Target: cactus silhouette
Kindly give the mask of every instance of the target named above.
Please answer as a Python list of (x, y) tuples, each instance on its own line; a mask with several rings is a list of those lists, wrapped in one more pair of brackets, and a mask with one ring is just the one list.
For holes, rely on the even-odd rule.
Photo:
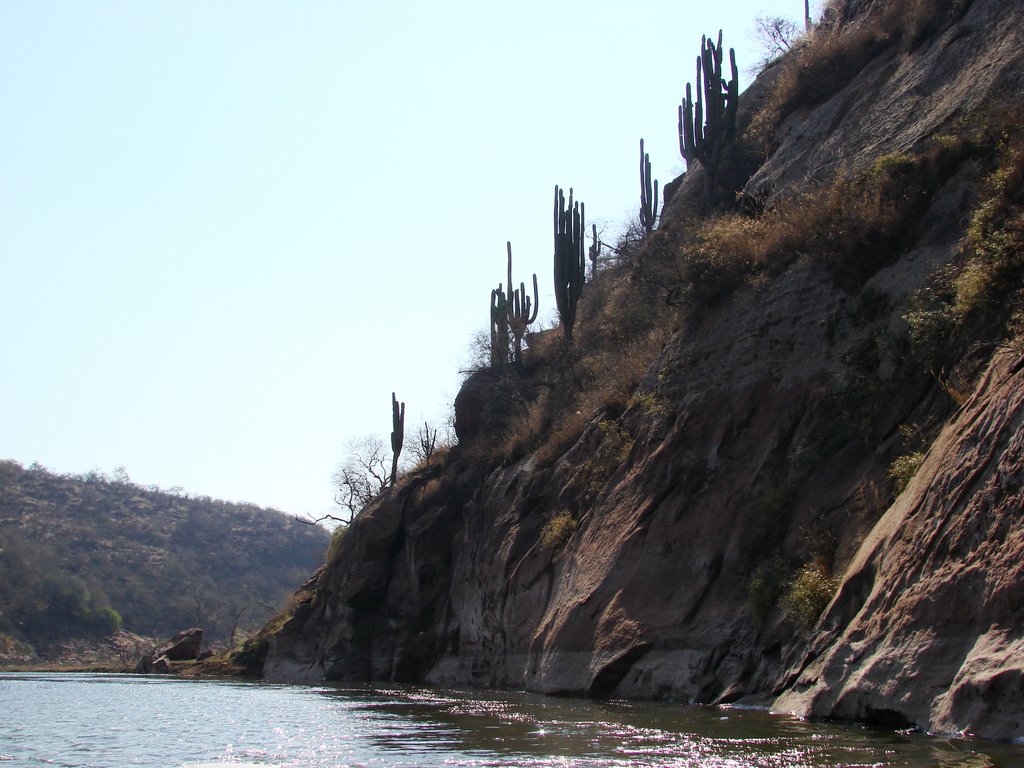
[(554, 283), (556, 304), (561, 321), (565, 338), (571, 340), (576, 313), (576, 307), (585, 279), (584, 235), (585, 217), (584, 205), (578, 201), (573, 202), (573, 189), (569, 191), (568, 207), (562, 190), (556, 184), (554, 198)]
[(390, 482), (393, 486), (397, 475), (399, 457), (401, 453), (404, 441), (405, 402), (399, 403), (394, 392), (392, 394), (392, 413), (393, 429), (391, 435), (391, 442), (393, 454)]
[(654, 180), (652, 190), (651, 166), (649, 155), (644, 152), (644, 141), (641, 137), (640, 144), (640, 170), (641, 192), (640, 220), (645, 232), (649, 234), (654, 228), (657, 220), (658, 198), (658, 181)]
[[(533, 273), (533, 297), (532, 302), (526, 291), (526, 286), (521, 281), (519, 289), (515, 290), (507, 303), (508, 307), (508, 325), (512, 335), (511, 361), (516, 364), (520, 362), (522, 343), (527, 327), (536, 320), (539, 305), (537, 276)], [(507, 240), (507, 277), (510, 290), (512, 285), (512, 254), (511, 243)]]
[(492, 290), (490, 298), (490, 356), (491, 366), (495, 368), (504, 366), (509, 361), (509, 332), (508, 299), (503, 289), (503, 285), (499, 283), (498, 287)]
[(722, 34), (720, 29), (717, 47), (707, 36), (702, 37), (701, 54), (696, 61), (696, 73), (697, 103), (693, 102), (690, 82), (686, 84), (684, 100), (678, 109), (679, 143), (681, 154), (689, 167), (695, 161), (700, 163), (705, 172), (704, 195), (707, 202), (714, 202), (723, 148), (734, 140), (739, 94), (737, 68), (734, 49), (730, 49), (731, 80), (727, 81), (722, 78), (722, 61), (723, 57)]
[(491, 293), (491, 367), (500, 367), (508, 363), (518, 364), (521, 358), (522, 340), (525, 335), (527, 327), (536, 320), (539, 305), (537, 276), (533, 273), (533, 300), (527, 295), (525, 283), (521, 283), (518, 289), (512, 290), (512, 254), (511, 243), (507, 240), (507, 283), (510, 293), (506, 294), (501, 283)]

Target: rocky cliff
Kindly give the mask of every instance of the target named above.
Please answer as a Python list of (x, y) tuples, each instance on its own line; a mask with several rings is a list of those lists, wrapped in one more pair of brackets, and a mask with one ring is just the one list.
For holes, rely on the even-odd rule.
[[(1004, 226), (1003, 255), (1016, 265), (1017, 167), (1005, 159), (1021, 110), (1024, 63), (1020, 4), (978, 0), (920, 22), (923, 3), (841, 3), (798, 60), (782, 61), (746, 92), (739, 124), (744, 133), (722, 175), (726, 191), (739, 192), (743, 213), (707, 205), (700, 168), (674, 183), (662, 222), (627, 265), (587, 287), (592, 296), (658, 290), (676, 326), (628, 394), (576, 400), (580, 427), (564, 441), (566, 419), (544, 422), (515, 450), (495, 450), (492, 435), (505, 433), (558, 385), (593, 386), (573, 365), (558, 377), (528, 358), (554, 341), (536, 338), (522, 370), (470, 378), (463, 400), (473, 426), (442, 462), (415, 472), (359, 514), (290, 620), (271, 639), (263, 672), (271, 679), (384, 679), (523, 688), (544, 693), (763, 704), (805, 715), (907, 723), (942, 732), (969, 730), (998, 739), (1023, 737), (1024, 571), (1020, 566), (1022, 492), (1020, 347), (987, 310), (980, 319), (940, 293), (966, 287), (965, 233), (981, 249), (979, 213), (987, 199), (986, 227)], [(801, 84), (818, 66), (830, 71), (832, 89), (815, 95)], [(801, 610), (802, 589), (818, 596)]]
[(872, 530), (847, 569), (842, 587), (823, 618), (813, 641), (801, 653), (774, 706), (803, 714), (910, 723), (941, 732), (974, 731), (982, 734), (1020, 737), (1024, 732), (1024, 616), (1024, 559), (1024, 357), (1002, 352), (990, 365), (973, 395), (944, 429), (910, 484)]

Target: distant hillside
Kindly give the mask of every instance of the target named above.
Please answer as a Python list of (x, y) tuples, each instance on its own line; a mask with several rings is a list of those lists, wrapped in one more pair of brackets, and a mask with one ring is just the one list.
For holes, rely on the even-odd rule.
[(83, 476), (56, 475), (38, 466), (27, 469), (10, 460), (0, 462), (0, 634), (33, 644), (39, 652), (67, 638), (102, 633), (117, 626), (120, 617), (126, 630), (159, 638), (189, 626), (204, 626), (210, 641), (226, 641), (234, 629), (249, 629), (260, 625), (323, 559), (330, 535), (322, 528), (303, 524), (279, 511), (138, 487), (125, 478), (110, 480), (96, 472)]

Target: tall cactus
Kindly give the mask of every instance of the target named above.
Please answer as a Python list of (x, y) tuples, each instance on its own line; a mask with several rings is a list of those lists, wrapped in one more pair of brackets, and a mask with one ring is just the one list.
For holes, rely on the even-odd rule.
[(653, 179), (653, 191), (652, 187), (652, 175), (649, 154), (644, 152), (644, 141), (641, 137), (640, 144), (640, 172), (641, 194), (640, 220), (645, 232), (649, 234), (654, 228), (657, 220), (658, 198), (658, 181)]
[(390, 484), (394, 485), (397, 474), (399, 457), (401, 453), (404, 441), (405, 402), (399, 403), (394, 392), (392, 394), (392, 411), (393, 429), (391, 435), (391, 442), (393, 454), (392, 465), (390, 479)]
[(704, 193), (707, 202), (714, 202), (718, 175), (724, 146), (734, 140), (739, 96), (738, 75), (734, 49), (730, 49), (731, 80), (727, 81), (722, 78), (722, 63), (723, 57), (722, 34), (720, 29), (717, 47), (707, 36), (702, 37), (701, 54), (696, 61), (696, 73), (697, 103), (693, 102), (690, 82), (686, 84), (684, 100), (678, 109), (679, 141), (681, 155), (690, 166), (696, 160), (705, 170)]
[(588, 253), (591, 264), (591, 281), (596, 274), (598, 261), (601, 255), (601, 242), (598, 235), (596, 224), (592, 224), (592, 244), (589, 248)]
[(554, 283), (556, 304), (566, 340), (571, 340), (576, 313), (576, 307), (585, 279), (584, 232), (585, 222), (584, 205), (578, 201), (573, 202), (573, 192), (570, 188), (567, 208), (563, 191), (556, 184), (554, 198)]
[[(513, 291), (508, 304), (508, 326), (512, 334), (511, 360), (515, 365), (520, 362), (522, 343), (527, 327), (536, 320), (539, 306), (537, 275), (533, 273), (533, 297), (532, 302), (526, 291), (526, 286), (521, 281), (519, 289)], [(507, 277), (510, 290), (512, 285), (512, 254), (511, 243), (507, 240)]]
[(490, 336), (491, 340), (490, 351), (491, 367), (496, 368), (503, 367), (509, 358), (509, 302), (501, 283), (491, 291), (490, 304)]

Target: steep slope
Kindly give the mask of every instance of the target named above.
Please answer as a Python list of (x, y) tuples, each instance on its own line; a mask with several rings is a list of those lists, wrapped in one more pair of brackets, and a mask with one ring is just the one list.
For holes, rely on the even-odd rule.
[[(601, 280), (621, 279), (641, 291), (654, 284), (678, 311), (674, 332), (631, 396), (606, 398), (567, 443), (544, 431), (522, 450), (496, 451), (485, 428), (452, 451), (444, 465), (428, 468), (373, 503), (355, 520), (309, 595), (270, 643), (264, 671), (269, 678), (393, 679), (525, 688), (539, 692), (770, 704), (807, 714), (911, 722), (944, 731), (972, 728), (991, 737), (1021, 737), (1020, 663), (1014, 653), (1024, 630), (1019, 598), (1024, 581), (1010, 554), (990, 557), (1016, 529), (1022, 471), (1013, 454), (1020, 430), (1011, 396), (1019, 364), (1000, 357), (961, 413), (957, 404), (993, 355), (995, 344), (955, 344), (926, 301), (962, 262), (964, 232), (976, 221), (996, 145), (1019, 121), (1024, 65), (1020, 4), (975, 0), (950, 17), (895, 35), (887, 15), (922, 3), (838, 3), (835, 36), (808, 51), (863, 59), (833, 75), (834, 89), (814, 96), (780, 95), (815, 62), (810, 56), (776, 69), (747, 92), (747, 141), (737, 149), (726, 183), (742, 186), (744, 205), (764, 214), (719, 216), (702, 201), (703, 173), (698, 167), (675, 184), (660, 228), (645, 241), (625, 276), (601, 275), (588, 290), (607, 300)], [(491, 373), (469, 381), (475, 402), (506, 403), (505, 419), (490, 412), (491, 426), (509, 424), (565, 382), (586, 389), (573, 366), (559, 379), (529, 366), (503, 380)], [(972, 444), (992, 440), (1006, 502), (993, 502), (981, 476), (958, 496), (934, 492), (954, 485)], [(918, 478), (887, 512), (900, 487), (889, 468), (925, 449), (946, 423)], [(815, 613), (785, 607), (804, 573), (820, 575)], [(990, 587), (983, 611), (964, 601), (972, 578)], [(961, 654), (942, 654), (926, 637), (944, 635), (948, 623)], [(902, 648), (902, 673), (886, 675), (889, 646)], [(925, 610), (942, 594), (962, 596), (945, 610)], [(901, 589), (917, 580), (922, 594), (901, 600)], [(840, 576), (843, 584), (830, 608), (816, 621)], [(752, 164), (759, 129), (768, 154)], [(932, 501), (911, 509), (916, 487)], [(960, 519), (934, 535), (934, 519)], [(971, 520), (996, 504), (991, 522)], [(532, 351), (538, 355), (551, 340), (536, 338)], [(893, 541), (900, 542), (898, 559), (886, 559)], [(933, 540), (939, 552), (912, 542)]]
[(970, 731), (991, 737), (1024, 734), (1024, 518), (1024, 357), (1004, 352), (997, 355), (971, 398), (945, 428), (910, 484), (870, 533), (848, 569), (843, 586), (820, 623), (819, 633), (801, 657), (776, 707), (808, 715), (913, 723), (938, 732)]
[(160, 638), (192, 625), (204, 626), (211, 641), (225, 641), (233, 628), (257, 628), (311, 570), (321, 563), (329, 535), (323, 529), (303, 524), (277, 511), (144, 489), (127, 481), (111, 481), (95, 476), (59, 476), (40, 468), (24, 469), (12, 461), (0, 463), (0, 631), (33, 644), (41, 652), (67, 638), (108, 628), (111, 608), (122, 616), (126, 630)]

